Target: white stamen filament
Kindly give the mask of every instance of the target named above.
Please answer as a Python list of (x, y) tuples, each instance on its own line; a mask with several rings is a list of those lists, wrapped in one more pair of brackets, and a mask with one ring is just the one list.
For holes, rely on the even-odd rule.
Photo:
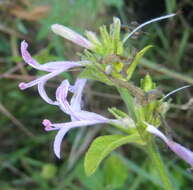
[(155, 18), (148, 21), (142, 24), (137, 27), (131, 32), (123, 39), (123, 45), (128, 39), (129, 38), (136, 32), (143, 27), (151, 23), (159, 21), (165, 19), (175, 16), (177, 14), (172, 13), (172, 14), (167, 15)]
[(166, 98), (175, 93), (186, 88), (190, 87), (192, 85), (187, 85), (182, 87), (181, 87), (174, 90), (164, 96), (162, 100), (166, 99)]

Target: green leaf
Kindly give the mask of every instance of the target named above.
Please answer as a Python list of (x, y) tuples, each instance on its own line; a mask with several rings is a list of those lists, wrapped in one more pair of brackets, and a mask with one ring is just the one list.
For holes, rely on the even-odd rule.
[(105, 183), (108, 187), (117, 188), (119, 188), (123, 186), (127, 178), (128, 174), (128, 170), (126, 165), (124, 161), (118, 156), (114, 154), (115, 155), (111, 155), (107, 160), (106, 159), (104, 165)]
[(147, 46), (137, 53), (133, 61), (129, 67), (127, 71), (127, 79), (129, 80), (131, 77), (133, 73), (136, 68), (136, 67), (139, 63), (139, 62), (142, 57), (147, 51), (148, 50), (152, 47), (154, 46), (151, 45), (149, 45)]
[(89, 66), (83, 70), (79, 75), (78, 78), (85, 78), (94, 80), (102, 82), (108, 85), (113, 85), (113, 83), (109, 80), (107, 76), (100, 71), (94, 66)]
[(120, 92), (121, 97), (125, 104), (129, 114), (130, 115), (132, 119), (136, 120), (135, 111), (133, 102), (134, 102), (133, 98), (129, 93), (128, 89), (124, 88), (118, 88), (119, 94)]
[(122, 145), (129, 143), (138, 143), (142, 144), (143, 143), (139, 135), (134, 134), (134, 135), (127, 136), (121, 135), (114, 135), (102, 136), (97, 138), (93, 141), (86, 154), (84, 162), (84, 166), (86, 174), (87, 175), (89, 176), (93, 174), (99, 166), (102, 160), (110, 153), (115, 149)]

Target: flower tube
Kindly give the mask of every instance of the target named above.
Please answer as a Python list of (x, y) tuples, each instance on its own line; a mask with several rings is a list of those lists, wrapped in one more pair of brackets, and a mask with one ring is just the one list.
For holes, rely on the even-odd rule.
[(193, 166), (193, 152), (190, 150), (177, 143), (170, 139), (165, 136), (162, 132), (152, 125), (151, 125), (147, 123), (146, 122), (147, 127), (146, 129), (149, 133), (153, 134), (158, 137), (162, 139), (172, 151), (178, 155), (178, 156), (189, 164), (190, 164), (192, 168)]

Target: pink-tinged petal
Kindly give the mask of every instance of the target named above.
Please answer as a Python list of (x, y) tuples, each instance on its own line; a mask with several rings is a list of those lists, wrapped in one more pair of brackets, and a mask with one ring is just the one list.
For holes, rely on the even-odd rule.
[(85, 86), (87, 80), (85, 79), (80, 79), (76, 80), (74, 87), (74, 91), (73, 89), (74, 92), (70, 102), (70, 105), (74, 112), (75, 111), (80, 111), (81, 109), (82, 100), (82, 96), (83, 90)]
[(33, 59), (27, 49), (28, 47), (28, 43), (26, 41), (22, 41), (21, 44), (21, 53), (24, 60), (24, 61), (32, 67), (37, 69), (41, 68), (41, 66), (37, 61)]
[(59, 61), (49, 62), (45, 64), (40, 64), (34, 59), (31, 56), (27, 49), (28, 47), (28, 46), (27, 42), (23, 41), (21, 43), (21, 53), (24, 60), (24, 61), (32, 67), (38, 70), (46, 71), (49, 72), (53, 72), (61, 69), (63, 70), (67, 70), (71, 68), (76, 67), (83, 66), (83, 64), (88, 64), (88, 61), (81, 61), (77, 62), (73, 61)]
[(53, 62), (49, 62), (42, 65), (40, 66), (42, 66), (41, 69), (42, 70), (50, 72), (56, 71), (61, 69), (65, 71), (72, 68), (76, 67), (80, 67), (85, 65), (83, 64), (88, 64), (88, 61), (77, 61), (79, 62), (73, 61), (55, 61)]
[(42, 99), (49, 104), (54, 105), (58, 105), (57, 101), (54, 101), (49, 98), (46, 92), (45, 87), (45, 83), (48, 81), (43, 80), (45, 81), (43, 81), (39, 83), (38, 84), (38, 91)]
[(68, 81), (69, 80), (64, 80), (58, 88), (57, 87), (56, 94), (56, 99), (58, 103), (61, 110), (65, 113), (71, 116), (71, 118), (75, 118), (75, 120), (80, 120), (76, 113), (74, 111), (69, 104), (67, 98), (68, 93), (70, 85)]
[(116, 122), (116, 120), (110, 120), (106, 119), (105, 121), (99, 120), (87, 120), (75, 121), (63, 123), (51, 123), (51, 121), (46, 119), (41, 123), (45, 126), (45, 130), (48, 131), (55, 130), (59, 130), (55, 138), (54, 143), (54, 152), (56, 156), (60, 159), (61, 145), (63, 139), (65, 135), (70, 129), (74, 128), (87, 126), (92, 125), (104, 123), (107, 123)]
[(81, 120), (79, 121), (74, 121), (62, 123), (51, 123), (51, 127), (59, 129), (66, 128), (75, 128), (87, 126), (98, 124), (107, 123), (109, 123), (109, 121), (107, 122), (108, 121), (103, 121), (99, 120), (101, 121), (94, 120), (90, 121), (92, 120)]
[(71, 112), (70, 106), (67, 100), (68, 90), (69, 92), (69, 87), (70, 85), (68, 80), (64, 80), (57, 89), (56, 92), (56, 99), (62, 111), (66, 113), (66, 114), (70, 114)]
[(90, 112), (82, 110), (80, 111), (78, 111), (77, 114), (80, 120), (84, 120), (97, 121), (103, 123), (107, 123), (111, 120), (98, 114), (93, 112)]
[(53, 124), (51, 125), (55, 127), (56, 128), (60, 128), (59, 131), (56, 136), (54, 142), (54, 152), (56, 156), (60, 159), (60, 155), (61, 145), (63, 139), (65, 135), (70, 129), (78, 127), (82, 127), (90, 125), (98, 124), (101, 122), (97, 121), (72, 121), (74, 122), (61, 123), (57, 124)]
[(75, 32), (69, 28), (59, 24), (55, 24), (51, 26), (52, 31), (57, 34), (65, 38), (66, 39), (71, 41), (78, 45), (88, 49), (93, 49), (94, 47), (94, 45), (88, 40), (81, 35)]
[(22, 90), (29, 88), (36, 85), (41, 82), (44, 82), (58, 75), (62, 72), (64, 71), (62, 70), (61, 70), (47, 74), (32, 81), (28, 83), (25, 83), (23, 82), (19, 84), (19, 88)]
[(67, 80), (63, 80), (61, 84), (59, 86), (56, 91), (56, 100), (59, 101), (60, 101), (61, 98), (61, 101), (65, 101), (67, 98), (70, 85), (69, 81)]
[(65, 128), (60, 129), (55, 137), (54, 144), (54, 152), (58, 159), (60, 159), (61, 145), (63, 139), (65, 135), (69, 130), (70, 128), (67, 127)]
[(146, 124), (148, 127), (145, 129), (149, 132), (155, 135), (156, 136), (160, 137), (168, 146), (168, 147), (182, 159), (188, 163), (193, 167), (193, 152), (179, 144), (173, 141), (166, 137), (163, 133), (153, 126), (147, 123)]

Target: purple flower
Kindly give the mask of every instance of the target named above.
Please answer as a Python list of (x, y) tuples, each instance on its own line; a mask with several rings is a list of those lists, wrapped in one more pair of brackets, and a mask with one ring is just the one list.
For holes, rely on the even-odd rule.
[(26, 89), (33, 86), (38, 85), (38, 90), (40, 95), (46, 102), (50, 104), (55, 105), (58, 103), (53, 101), (47, 96), (44, 85), (50, 79), (71, 68), (84, 66), (84, 64), (88, 64), (88, 61), (81, 61), (77, 62), (73, 61), (61, 61), (49, 62), (45, 64), (40, 64), (34, 59), (31, 56), (27, 49), (28, 45), (27, 42), (23, 41), (21, 44), (21, 53), (24, 60), (27, 64), (36, 69), (44, 71), (49, 72), (49, 73), (28, 83), (21, 82), (18, 87), (22, 90)]
[(191, 165), (192, 168), (193, 166), (193, 152), (190, 150), (177, 143), (170, 139), (166, 137), (163, 133), (153, 126), (147, 123), (146, 122), (147, 127), (146, 130), (151, 133), (160, 138), (166, 143), (168, 147), (182, 159)]
[(60, 159), (60, 152), (62, 139), (63, 139), (65, 135), (70, 129), (80, 127), (88, 126), (98, 124), (104, 123), (108, 123), (110, 122), (109, 119), (103, 120), (92, 120), (88, 117), (87, 116), (87, 120), (74, 121), (63, 123), (52, 123), (48, 120), (47, 119), (43, 120), (42, 124), (45, 126), (45, 130), (49, 131), (52, 130), (58, 130), (58, 132), (55, 137), (54, 144), (54, 152), (56, 156)]
[[(33, 59), (27, 49), (28, 45), (24, 40), (21, 44), (21, 53), (23, 58), (26, 63), (35, 69), (45, 71), (49, 73), (39, 78), (28, 83), (21, 82), (18, 87), (22, 90), (37, 85), (39, 93), (43, 100), (50, 104), (58, 106), (64, 113), (68, 114), (71, 118), (71, 122), (61, 123), (53, 123), (47, 119), (43, 120), (42, 124), (45, 126), (45, 130), (48, 131), (55, 130), (59, 130), (55, 138), (54, 145), (54, 151), (57, 157), (60, 158), (60, 149), (62, 140), (65, 135), (69, 130), (73, 128), (104, 123), (116, 122), (116, 120), (112, 120), (104, 117), (98, 114), (82, 110), (81, 108), (82, 102), (82, 97), (83, 89), (86, 83), (86, 79), (77, 79), (74, 85), (70, 85), (69, 80), (64, 80), (56, 90), (56, 100), (54, 101), (49, 98), (46, 92), (45, 87), (45, 83), (50, 79), (71, 68), (75, 67), (79, 67), (90, 63), (87, 61), (81, 61), (77, 62), (71, 61), (62, 61), (50, 62), (42, 65), (38, 63), (35, 59)], [(68, 92), (70, 92), (73, 94), (70, 102), (67, 100), (68, 96)], [(88, 45), (87, 41), (80, 37), (83, 46), (83, 41)]]
[(65, 38), (66, 39), (71, 41), (78, 45), (83, 47), (87, 49), (93, 49), (94, 47), (94, 45), (88, 40), (81, 35), (75, 32), (69, 28), (59, 24), (55, 24), (51, 26), (52, 31), (58, 35), (59, 35)]
[[(75, 86), (70, 86), (69, 82), (66, 80), (63, 81), (56, 91), (56, 99), (59, 106), (61, 110), (70, 115), (72, 121), (71, 122), (61, 123), (53, 123), (49, 120), (47, 119), (43, 120), (42, 124), (45, 126), (45, 130), (47, 131), (58, 130), (58, 132), (55, 138), (54, 143), (54, 152), (57, 157), (60, 158), (60, 152), (62, 139), (63, 139), (65, 135), (70, 129), (80, 127), (88, 126), (97, 124), (108, 123), (117, 122), (117, 120), (114, 120), (106, 118), (100, 115), (95, 113), (82, 110), (81, 109), (82, 94), (86, 81), (86, 79), (79, 79), (75, 82)], [(73, 92), (73, 95), (71, 99), (70, 104), (67, 100), (67, 96), (69, 91)]]

